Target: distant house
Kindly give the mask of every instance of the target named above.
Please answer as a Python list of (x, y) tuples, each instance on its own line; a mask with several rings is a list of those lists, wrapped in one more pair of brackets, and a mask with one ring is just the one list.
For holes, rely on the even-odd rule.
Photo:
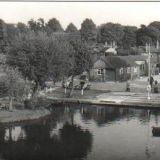
[(127, 69), (129, 66), (124, 60), (119, 58), (120, 57), (114, 56), (109, 56), (101, 58), (102, 57), (95, 62), (92, 69), (91, 68), (90, 76), (92, 80), (97, 81), (122, 81), (128, 79), (129, 74), (127, 74)]
[[(130, 56), (103, 56), (96, 60), (90, 73), (91, 79), (95, 81), (125, 81), (129, 79), (133, 79), (137, 77), (148, 75), (148, 56), (144, 55), (137, 55), (133, 56), (129, 55)], [(153, 56), (151, 59), (151, 73), (154, 74), (155, 74), (157, 68), (156, 65), (156, 60), (155, 62)]]

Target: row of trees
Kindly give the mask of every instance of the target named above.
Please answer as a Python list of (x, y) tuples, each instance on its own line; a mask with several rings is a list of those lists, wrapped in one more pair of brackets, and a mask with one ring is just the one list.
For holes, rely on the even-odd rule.
[(143, 25), (139, 28), (135, 26), (124, 26), (120, 24), (116, 23), (106, 23), (99, 26), (96, 26), (94, 22), (90, 19), (86, 19), (82, 22), (80, 30), (78, 30), (74, 24), (70, 23), (65, 30), (64, 30), (59, 21), (55, 18), (50, 19), (48, 22), (45, 22), (44, 19), (40, 18), (36, 21), (32, 19), (30, 20), (29, 20), (27, 25), (23, 23), (19, 23), (15, 26), (11, 24), (6, 24), (6, 31), (8, 36), (8, 42), (11, 42), (14, 38), (17, 33), (26, 33), (30, 30), (31, 30), (37, 33), (40, 31), (48, 34), (57, 33), (61, 34), (64, 33), (70, 33), (79, 34), (82, 40), (88, 43), (103, 43), (107, 42), (110, 43), (111, 41), (115, 41), (117, 45), (121, 48), (128, 48), (138, 46), (143, 46), (147, 43), (149, 42), (156, 46), (156, 40), (160, 40), (160, 22), (156, 21), (155, 21), (151, 23), (147, 26)]

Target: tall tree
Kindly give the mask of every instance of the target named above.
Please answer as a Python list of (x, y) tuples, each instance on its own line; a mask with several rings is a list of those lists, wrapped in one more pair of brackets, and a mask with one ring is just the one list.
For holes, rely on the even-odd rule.
[(70, 41), (70, 42), (72, 46), (74, 51), (72, 55), (72, 65), (70, 69), (71, 81), (72, 86), (71, 87), (70, 96), (72, 95), (73, 89), (74, 80), (74, 76), (81, 74), (85, 71), (87, 71), (89, 74), (89, 71), (92, 66), (91, 55), (91, 51), (89, 45), (80, 40), (76, 40), (78, 41)]
[(147, 42), (148, 43), (151, 43), (152, 45), (156, 43), (157, 39), (159, 39), (159, 37), (160, 33), (158, 29), (150, 25), (148, 27), (144, 25), (143, 26), (142, 24), (140, 29), (138, 29), (137, 34), (137, 43), (140, 47), (141, 44), (141, 46), (145, 46)]
[(153, 21), (155, 22), (151, 22), (148, 26), (150, 27), (151, 26), (157, 28), (160, 32), (160, 22), (158, 21)]
[(101, 25), (99, 28), (99, 36), (100, 42), (104, 43), (106, 42), (111, 43), (109, 42), (115, 41), (116, 43), (121, 45), (121, 42), (124, 35), (123, 26), (122, 26), (119, 24), (109, 23), (108, 23)]
[(0, 21), (0, 52), (6, 53), (4, 52), (6, 52), (7, 38), (6, 24), (5, 23), (1, 18)]
[(73, 23), (71, 23), (67, 26), (66, 31), (68, 33), (73, 33), (78, 31), (76, 27)]
[(51, 33), (52, 32), (62, 32), (63, 30), (63, 29), (60, 23), (56, 18), (53, 18), (48, 21), (47, 26)]
[(19, 22), (17, 24), (17, 28), (19, 32), (24, 33), (26, 33), (28, 31), (28, 27), (23, 23)]
[(124, 31), (124, 35), (122, 39), (122, 42), (123, 48), (127, 49), (131, 47), (135, 47), (136, 45), (136, 35), (137, 27), (131, 26), (124, 26), (124, 30), (122, 31)]
[(65, 41), (57, 39), (53, 35), (49, 36), (48, 36), (43, 32), (34, 33), (36, 32), (30, 32), (30, 33), (23, 35), (19, 35), (15, 40), (10, 49), (7, 59), (7, 63), (12, 66), (17, 66), (23, 75), (25, 77), (35, 82), (35, 85), (33, 89), (33, 95), (34, 95), (39, 87), (39, 86), (43, 86), (44, 82), (49, 78), (53, 78), (55, 81), (59, 79), (62, 73), (63, 74), (67, 74), (68, 68), (69, 68), (71, 64), (70, 59), (72, 58), (68, 57), (72, 54), (72, 47), (70, 47), (69, 43)]
[(38, 26), (36, 21), (32, 19), (28, 21), (29, 28), (34, 31), (37, 32), (39, 30), (39, 26)]
[(81, 31), (80, 29), (81, 36), (83, 41), (90, 42), (96, 42), (97, 38), (97, 31), (96, 26), (92, 20), (87, 18), (87, 19), (84, 20), (81, 25)]

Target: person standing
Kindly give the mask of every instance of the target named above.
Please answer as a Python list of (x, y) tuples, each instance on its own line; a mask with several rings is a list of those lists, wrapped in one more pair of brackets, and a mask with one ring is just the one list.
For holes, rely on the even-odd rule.
[(151, 87), (152, 88), (154, 80), (154, 79), (151, 75), (150, 79), (150, 83)]
[(159, 81), (155, 80), (154, 87), (154, 93), (158, 93), (158, 82)]

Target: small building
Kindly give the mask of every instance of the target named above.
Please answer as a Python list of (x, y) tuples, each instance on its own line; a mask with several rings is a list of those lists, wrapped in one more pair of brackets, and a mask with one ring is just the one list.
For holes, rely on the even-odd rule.
[[(140, 55), (131, 55), (127, 56), (105, 56), (101, 57), (97, 60), (96, 60), (90, 73), (91, 80), (98, 81), (125, 81), (131, 79), (138, 78), (136, 77), (144, 76), (148, 75), (148, 56)], [(156, 68), (156, 63), (152, 57), (151, 60), (151, 73), (154, 74), (155, 74)]]
[(90, 74), (91, 80), (98, 81), (123, 81), (127, 79), (129, 79), (130, 74), (127, 74), (127, 68), (130, 67), (124, 60), (119, 58), (120, 57), (114, 56), (107, 56), (102, 58), (102, 57), (95, 62), (92, 69), (91, 68)]

